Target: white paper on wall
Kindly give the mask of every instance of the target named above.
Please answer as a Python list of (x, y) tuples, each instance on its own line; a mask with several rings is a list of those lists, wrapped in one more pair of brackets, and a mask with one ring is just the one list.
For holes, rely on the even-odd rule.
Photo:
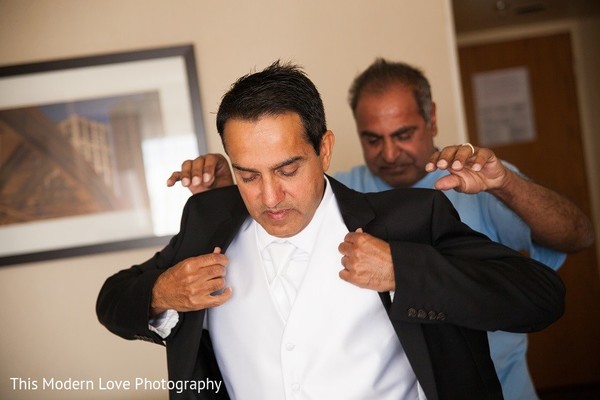
[(536, 135), (528, 70), (524, 67), (497, 70), (474, 74), (472, 78), (478, 131), (480, 145), (484, 147), (530, 142), (536, 140)]

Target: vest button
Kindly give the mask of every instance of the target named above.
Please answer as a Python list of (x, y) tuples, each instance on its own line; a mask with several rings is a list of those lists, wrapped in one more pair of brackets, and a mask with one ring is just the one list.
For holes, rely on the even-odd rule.
[(292, 351), (295, 347), (296, 346), (292, 343), (288, 343), (285, 345), (285, 349), (289, 351)]
[(293, 385), (292, 383), (292, 387), (291, 385), (292, 390), (296, 391), (300, 390), (300, 384), (298, 383), (294, 383)]

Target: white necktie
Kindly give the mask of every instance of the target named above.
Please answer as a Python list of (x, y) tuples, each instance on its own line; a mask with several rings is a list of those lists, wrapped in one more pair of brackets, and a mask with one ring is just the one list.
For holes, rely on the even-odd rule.
[(287, 240), (286, 242), (273, 242), (266, 247), (265, 265), (272, 296), (279, 311), (284, 320), (287, 320), (298, 290), (301, 283), (304, 271), (297, 269), (304, 269), (292, 260), (299, 252), (304, 253)]

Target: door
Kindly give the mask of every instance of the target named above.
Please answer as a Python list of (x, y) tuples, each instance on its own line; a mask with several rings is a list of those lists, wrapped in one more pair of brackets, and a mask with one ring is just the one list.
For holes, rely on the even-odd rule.
[[(528, 72), (535, 137), (520, 142), (508, 140), (491, 147), (499, 157), (517, 165), (520, 170), (535, 181), (564, 195), (573, 201), (589, 216), (590, 208), (583, 152), (570, 38), (569, 33), (495, 43), (460, 47), (459, 58), (470, 142), (479, 145), (483, 138), (478, 131), (472, 81), (474, 74), (490, 71), (500, 71), (512, 68), (524, 69)], [(572, 385), (600, 383), (600, 285), (595, 250), (591, 249), (569, 256), (559, 272), (567, 287), (566, 311), (561, 320), (542, 332), (529, 335), (530, 343), (528, 354), (529, 365), (533, 380), (538, 389), (547, 389)]]

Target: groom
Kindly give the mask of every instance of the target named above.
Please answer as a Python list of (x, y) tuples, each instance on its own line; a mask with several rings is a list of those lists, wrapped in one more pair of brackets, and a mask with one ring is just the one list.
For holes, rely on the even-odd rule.
[(545, 328), (563, 313), (564, 289), (559, 277), (549, 268), (487, 239), (461, 223), (445, 195), (431, 190), (402, 189), (365, 195), (351, 190), (325, 174), (332, 155), (334, 136), (326, 127), (323, 105), (316, 87), (298, 67), (277, 62), (262, 71), (241, 77), (223, 97), (217, 116), (217, 128), (233, 167), (237, 185), (192, 196), (184, 208), (180, 233), (150, 260), (117, 273), (107, 280), (98, 296), (97, 313), (101, 322), (112, 332), (127, 339), (140, 339), (166, 345), (170, 381), (224, 380), (226, 391), (170, 391), (170, 399), (271, 399), (300, 398), (323, 399), (498, 399), (503, 397), (489, 354), (486, 331), (530, 332)]

